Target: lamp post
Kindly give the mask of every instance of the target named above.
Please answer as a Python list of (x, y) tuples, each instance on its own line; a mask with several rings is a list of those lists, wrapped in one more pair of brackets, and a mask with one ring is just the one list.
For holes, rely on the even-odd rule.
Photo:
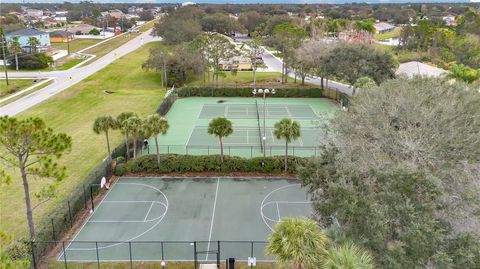
[(274, 88), (270, 90), (268, 89), (254, 89), (252, 92), (254, 96), (261, 95), (262, 95), (263, 101), (263, 134), (262, 138), (263, 148), (264, 157), (266, 157), (266, 99), (267, 95), (272, 95), (276, 93), (275, 89)]

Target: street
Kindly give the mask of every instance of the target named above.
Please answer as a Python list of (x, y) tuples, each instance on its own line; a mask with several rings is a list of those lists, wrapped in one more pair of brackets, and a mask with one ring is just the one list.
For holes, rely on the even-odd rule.
[[(91, 75), (97, 72), (121, 57), (139, 48), (145, 43), (162, 40), (158, 37), (154, 37), (150, 35), (151, 30), (143, 33), (137, 37), (110, 52), (104, 56), (85, 66), (73, 69), (62, 71), (40, 72), (36, 71), (32, 72), (9, 72), (8, 74), (9, 78), (20, 78), (24, 77), (37, 78), (54, 78), (54, 82), (46, 87), (34, 92), (19, 99), (0, 108), (0, 115), (6, 115), (13, 116), (22, 112), (34, 106), (76, 84)], [(0, 77), (5, 79), (5, 75), (3, 72)]]

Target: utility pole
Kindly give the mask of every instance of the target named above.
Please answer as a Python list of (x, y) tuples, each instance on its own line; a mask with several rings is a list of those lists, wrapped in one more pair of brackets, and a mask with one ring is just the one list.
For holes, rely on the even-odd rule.
[(68, 18), (66, 21), (66, 27), (65, 29), (67, 33), (67, 53), (69, 56), (70, 52), (70, 45), (69, 47), (70, 33), (68, 31)]
[(4, 69), (5, 73), (6, 85), (9, 85), (8, 73), (7, 69), (6, 60), (7, 62), (6, 57), (5, 49), (6, 45), (6, 40), (5, 36), (2, 31), (1, 35), (2, 37), (2, 49), (3, 61)]

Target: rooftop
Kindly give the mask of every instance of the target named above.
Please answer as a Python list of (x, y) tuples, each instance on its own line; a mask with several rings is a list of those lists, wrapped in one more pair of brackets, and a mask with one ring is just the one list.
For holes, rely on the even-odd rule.
[(412, 62), (408, 62), (400, 64), (399, 69), (395, 72), (398, 74), (405, 74), (409, 77), (412, 77), (418, 75), (436, 77), (440, 76), (448, 71), (445, 70), (440, 68), (439, 68), (426, 64), (416, 61), (410, 61)]
[(23, 29), (12, 32), (6, 35), (11, 36), (34, 36), (39, 35), (48, 34), (47, 32), (41, 31), (34, 28), (30, 28), (26, 29)]

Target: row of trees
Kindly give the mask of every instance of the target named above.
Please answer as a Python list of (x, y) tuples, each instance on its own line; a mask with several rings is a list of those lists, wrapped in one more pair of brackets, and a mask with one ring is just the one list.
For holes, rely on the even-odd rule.
[(124, 137), (124, 141), (127, 153), (126, 155), (127, 159), (130, 157), (130, 139), (133, 139), (133, 157), (137, 157), (138, 142), (153, 136), (155, 142), (158, 165), (160, 165), (160, 155), (158, 139), (158, 135), (165, 135), (169, 128), (168, 121), (164, 118), (157, 114), (150, 115), (145, 118), (141, 118), (132, 112), (123, 112), (115, 118), (111, 116), (103, 116), (97, 117), (93, 124), (93, 131), (97, 134), (104, 134), (106, 139), (108, 158), (111, 159), (111, 151), (109, 133), (113, 130), (120, 130), (120, 131)]
[(477, 89), (460, 83), (453, 83), (437, 78), (399, 78), (385, 82), (378, 86), (365, 86), (360, 93), (350, 100), (348, 112), (340, 112), (331, 120), (325, 140), (325, 150), (322, 157), (301, 170), (300, 177), (310, 193), (317, 217), (324, 227), (337, 226), (341, 233), (372, 253), (379, 268), (480, 268), (480, 245), (478, 212), (480, 203), (479, 197), (480, 142), (478, 138), (480, 107), (480, 96)]

